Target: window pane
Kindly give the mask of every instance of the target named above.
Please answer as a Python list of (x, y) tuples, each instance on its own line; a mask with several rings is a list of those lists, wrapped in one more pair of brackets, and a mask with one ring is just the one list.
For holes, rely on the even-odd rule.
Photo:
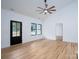
[(32, 35), (36, 35), (36, 30), (34, 30), (32, 31), (31, 32)]
[(14, 21), (12, 24), (12, 37), (15, 37), (16, 35), (16, 23)]
[(20, 36), (20, 23), (17, 23), (17, 36)]
[(37, 29), (41, 29), (41, 25), (39, 23), (37, 26)]
[(37, 33), (38, 35), (42, 34), (42, 24), (38, 24), (37, 27)]
[(40, 35), (41, 34), (41, 30), (37, 30), (37, 34)]
[(32, 29), (36, 29), (36, 24), (34, 23), (31, 24), (31, 29), (34, 30)]
[(36, 35), (37, 29), (37, 24), (33, 23), (31, 25), (31, 33), (32, 35)]

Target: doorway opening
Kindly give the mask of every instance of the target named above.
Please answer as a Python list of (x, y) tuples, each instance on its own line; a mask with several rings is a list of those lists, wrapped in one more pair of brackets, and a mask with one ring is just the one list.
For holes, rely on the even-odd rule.
[(63, 41), (63, 24), (61, 23), (57, 23), (56, 26), (56, 40), (61, 41)]

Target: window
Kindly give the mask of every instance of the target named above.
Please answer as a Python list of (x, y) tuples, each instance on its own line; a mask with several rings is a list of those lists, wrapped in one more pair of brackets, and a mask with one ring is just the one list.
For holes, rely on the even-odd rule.
[(37, 24), (35, 23), (31, 23), (31, 33), (32, 35), (36, 35), (37, 33)]
[(42, 24), (31, 23), (31, 34), (34, 35), (41, 35), (42, 33)]
[(42, 33), (42, 24), (38, 24), (37, 27), (37, 35), (41, 35)]

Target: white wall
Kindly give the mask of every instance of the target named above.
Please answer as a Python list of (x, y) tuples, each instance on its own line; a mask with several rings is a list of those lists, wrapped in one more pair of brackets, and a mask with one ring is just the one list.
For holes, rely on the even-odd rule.
[(38, 24), (42, 24), (41, 20), (30, 18), (32, 17), (25, 16), (11, 11), (2, 9), (1, 12), (1, 48), (7, 47), (10, 46), (10, 20), (21, 21), (23, 26), (21, 27), (23, 27), (22, 30), (22, 39), (23, 43), (34, 40), (42, 38), (42, 35), (32, 36), (31, 35), (31, 23), (33, 23), (33, 22)]
[(43, 36), (49, 39), (54, 40), (55, 40), (56, 34), (56, 24), (59, 23), (63, 23), (63, 33), (64, 41), (67, 41), (70, 42), (68, 41), (73, 42), (77, 42), (78, 40), (78, 31), (77, 33), (78, 29), (77, 31), (78, 27), (77, 29), (78, 21), (77, 23), (78, 19), (77, 20), (78, 16), (77, 12), (78, 14), (78, 8), (77, 10), (78, 6), (77, 8), (77, 2), (73, 2), (73, 3), (67, 6), (60, 11), (59, 12), (55, 11), (58, 12), (54, 15), (49, 16), (46, 20), (43, 25), (43, 31), (44, 29), (43, 34)]

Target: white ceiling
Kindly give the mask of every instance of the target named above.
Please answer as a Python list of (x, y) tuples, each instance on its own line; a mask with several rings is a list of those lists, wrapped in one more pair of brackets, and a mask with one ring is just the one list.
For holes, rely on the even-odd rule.
[[(42, 20), (46, 19), (46, 18), (48, 15), (39, 14), (39, 12), (35, 11), (39, 9), (37, 7), (39, 6), (44, 7), (44, 2), (43, 1), (45, 0), (2, 0), (1, 3), (1, 7), (5, 9), (10, 9), (8, 10), (12, 9), (16, 12), (23, 14), (27, 16), (29, 16), (35, 18), (42, 19)], [(71, 3), (75, 1), (76, 0), (47, 0), (48, 5), (50, 6), (55, 5), (56, 6), (56, 10), (58, 10), (56, 12), (62, 9), (62, 8)], [(54, 11), (54, 13), (55, 13), (55, 12)]]

